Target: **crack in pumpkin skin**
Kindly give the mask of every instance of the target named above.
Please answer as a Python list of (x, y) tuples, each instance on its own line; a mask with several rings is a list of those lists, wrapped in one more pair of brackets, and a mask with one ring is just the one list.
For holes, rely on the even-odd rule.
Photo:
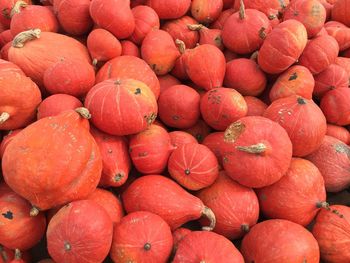
[(224, 141), (227, 142), (234, 143), (244, 131), (245, 129), (245, 125), (239, 121), (237, 121), (230, 125), (226, 130), (224, 134)]

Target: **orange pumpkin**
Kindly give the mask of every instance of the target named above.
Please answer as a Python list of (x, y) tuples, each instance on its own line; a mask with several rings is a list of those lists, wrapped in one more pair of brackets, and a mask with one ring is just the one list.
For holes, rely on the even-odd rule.
[(350, 15), (349, 17), (350, 11), (350, 1), (348, 0), (338, 0), (334, 3), (332, 11), (332, 20), (334, 20), (342, 23), (349, 27), (350, 27)]
[(338, 43), (340, 51), (343, 51), (350, 47), (350, 28), (339, 22), (335, 21), (330, 21), (326, 23), (324, 27), (328, 34), (336, 39)]

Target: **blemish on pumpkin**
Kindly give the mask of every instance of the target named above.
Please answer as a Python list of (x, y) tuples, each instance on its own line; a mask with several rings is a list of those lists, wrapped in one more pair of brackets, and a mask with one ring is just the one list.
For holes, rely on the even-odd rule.
[(145, 115), (144, 117), (146, 120), (148, 125), (151, 125), (156, 118), (158, 116), (154, 113), (151, 113), (149, 116)]
[(122, 83), (120, 79), (118, 79), (113, 83), (118, 86), (118, 85), (122, 85), (120, 84)]
[(183, 172), (187, 175), (190, 175), (190, 170), (188, 168)]
[(111, 78), (112, 68), (112, 64), (111, 64), (108, 66), (107, 73), (108, 78)]
[(291, 75), (288, 80), (289, 81), (291, 81), (297, 79), (298, 77), (296, 72), (295, 72), (292, 74)]
[(196, 134), (195, 136), (198, 141), (201, 142), (203, 141), (203, 137), (202, 134)]
[(350, 147), (344, 144), (343, 144), (337, 143), (339, 144), (334, 144), (333, 146), (336, 152), (339, 153), (343, 153), (347, 154), (348, 158), (350, 158)]
[(148, 155), (148, 152), (141, 152), (137, 155), (140, 157), (144, 157)]
[(224, 141), (229, 142), (235, 142), (244, 131), (245, 129), (245, 125), (239, 121), (235, 121), (237, 122), (232, 123), (226, 130), (224, 134)]
[(113, 150), (112, 149), (108, 149), (108, 153), (113, 153)]
[(303, 105), (307, 104), (306, 100), (304, 98), (300, 97), (299, 98), (298, 96), (297, 101), (299, 105)]
[(298, 16), (299, 14), (299, 13), (296, 9), (293, 13), (294, 16)]
[(149, 251), (151, 248), (151, 244), (150, 243), (146, 243), (144, 246), (144, 250)]
[(330, 90), (334, 90), (335, 88), (336, 87), (332, 85), (330, 86), (329, 87)]
[(2, 13), (4, 17), (5, 16), (7, 19), (11, 19), (10, 13), (10, 9), (9, 8), (6, 8), (2, 9)]
[(176, 115), (174, 115), (173, 114), (172, 119), (176, 121), (180, 119), (180, 117)]
[(136, 90), (134, 94), (137, 95), (137, 94), (141, 94), (141, 89), (140, 88), (136, 88)]
[(2, 213), (2, 216), (7, 219), (12, 220), (13, 218), (13, 213), (10, 211), (5, 212), (7, 213)]
[(261, 27), (261, 29), (259, 31), (259, 36), (261, 39), (265, 39), (266, 37), (266, 31), (265, 33), (266, 28), (265, 27)]

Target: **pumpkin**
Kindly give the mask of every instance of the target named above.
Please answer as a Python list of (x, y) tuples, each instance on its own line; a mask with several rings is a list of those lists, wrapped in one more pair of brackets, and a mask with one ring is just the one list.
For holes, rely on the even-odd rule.
[(248, 109), (245, 101), (243, 97), (240, 93), (233, 89), (223, 88), (216, 88), (206, 92), (204, 96), (201, 99), (200, 105), (201, 115), (205, 122), (216, 130), (224, 131), (231, 123), (246, 115)]
[(160, 90), (159, 82), (157, 77), (151, 69), (146, 62), (139, 58), (132, 56), (120, 56), (109, 61), (100, 69), (96, 76), (96, 83), (98, 83), (108, 79), (115, 78), (129, 78), (141, 81), (145, 83), (152, 91), (157, 99), (158, 98)]
[(156, 125), (151, 125), (149, 128), (135, 135), (131, 136), (129, 144), (129, 151), (131, 159), (136, 169), (143, 174), (158, 174), (163, 172), (167, 165), (168, 159), (173, 148), (171, 144), (170, 137), (168, 133), (165, 129), (160, 126)]
[(291, 67), (281, 74), (273, 85), (270, 91), (269, 96), (271, 101), (274, 101), (280, 98), (287, 97), (293, 95), (298, 95), (303, 97), (307, 99), (312, 99), (313, 89), (314, 91), (315, 82), (314, 78), (308, 68), (298, 65), (296, 65)]
[(277, 123), (263, 117), (257, 116), (244, 117), (231, 124), (225, 131), (224, 139), (225, 143), (222, 147), (223, 165), (228, 176), (244, 186), (258, 188), (273, 184), (279, 180), (287, 172), (292, 156), (292, 144), (286, 131)]
[(59, 28), (59, 24), (55, 15), (51, 9), (47, 7), (36, 5), (28, 5), (28, 3), (24, 1), (17, 1), (11, 12), (12, 14), (11, 22), (10, 26), (11, 34), (14, 36), (24, 31), (34, 28), (38, 28), (42, 31), (57, 32)]
[(256, 96), (262, 93), (266, 86), (267, 80), (265, 75), (263, 71), (259, 67), (255, 61), (250, 59), (244, 58), (240, 58), (232, 60), (226, 64), (226, 72), (224, 80), (224, 87), (232, 88), (236, 90), (240, 93), (245, 96)]
[(10, 29), (8, 30), (6, 30), (0, 33), (0, 47), (2, 47), (8, 43), (8, 42), (12, 41), (14, 37), (11, 32)]
[[(264, 13), (268, 16), (271, 21), (278, 20), (278, 17), (284, 12), (285, 8), (289, 5), (290, 1), (288, 0), (258, 0), (260, 1), (252, 0), (244, 0), (244, 3), (247, 9), (255, 9), (260, 11)], [(240, 1), (234, 1), (234, 5), (233, 6), (235, 10), (238, 10), (240, 5)]]
[(196, 124), (200, 116), (200, 96), (197, 91), (190, 87), (185, 85), (175, 85), (162, 92), (158, 100), (159, 114), (160, 119), (167, 125), (171, 127), (180, 128), (189, 128)]
[(183, 227), (179, 227), (181, 228), (177, 228), (172, 234), (173, 236), (173, 251), (176, 252), (178, 245), (184, 237), (188, 234), (192, 232), (191, 230)]
[(158, 78), (160, 86), (160, 93), (161, 93), (167, 89), (175, 85), (180, 85), (181, 83), (177, 78), (169, 74), (161, 76), (158, 77)]
[(312, 101), (296, 95), (293, 95), (288, 97), (275, 100), (266, 110), (263, 116), (272, 120), (280, 124), (287, 132), (293, 145), (293, 156), (302, 157), (307, 155), (313, 152), (320, 146), (325, 135), (327, 127), (326, 124), (326, 119), (319, 107)]
[[(336, 64), (340, 66), (346, 70), (349, 76), (350, 76), (350, 58), (342, 57), (337, 57), (335, 61), (335, 65)], [(350, 79), (349, 77), (349, 81), (350, 83)]]
[(109, 79), (95, 85), (88, 93), (85, 99), (84, 105), (88, 108), (92, 115), (91, 122), (100, 130), (110, 134), (119, 136), (128, 135), (140, 132), (146, 129), (155, 120), (157, 113), (157, 103), (153, 93), (146, 84), (138, 80), (122, 78), (115, 79)]
[(148, 33), (144, 39), (141, 46), (141, 56), (149, 65), (157, 75), (164, 75), (170, 72), (174, 65), (177, 58), (180, 57), (180, 53), (176, 47), (173, 39), (170, 34), (163, 30), (154, 29)]
[(135, 28), (135, 21), (132, 12), (130, 8), (130, 0), (92, 0), (90, 4), (90, 13), (91, 17), (95, 24), (102, 28), (107, 30), (114, 35), (117, 39), (123, 39), (127, 38), (132, 35)]
[[(69, 203), (63, 207), (54, 215), (49, 224), (46, 235), (47, 239), (47, 244), (48, 252), (55, 262), (68, 262), (75, 263), (84, 261), (87, 262), (102, 262), (107, 256), (111, 246), (113, 231), (113, 224), (109, 215), (103, 207), (91, 200), (82, 200)], [(91, 223), (87, 223), (90, 218)]]
[(174, 149), (179, 147), (185, 144), (193, 143), (197, 143), (197, 141), (195, 137), (188, 133), (183, 131), (171, 131), (173, 132), (169, 132), (170, 139), (172, 146), (173, 144)]
[(199, 119), (196, 124), (189, 128), (184, 130), (185, 132), (189, 133), (196, 138), (199, 143), (200, 143), (209, 135), (211, 130), (209, 126), (201, 119)]
[(324, 179), (327, 192), (339, 192), (345, 189), (350, 186), (350, 160), (349, 155), (350, 151), (350, 147), (343, 142), (335, 138), (326, 135), (320, 147), (316, 151), (305, 157), (310, 161), (317, 166), (321, 173)]
[(200, 35), (199, 43), (200, 45), (207, 44), (211, 44), (217, 47), (221, 50), (224, 50), (224, 46), (222, 42), (222, 36), (221, 38), (222, 31), (218, 29), (210, 29), (201, 24), (195, 24), (191, 25), (188, 25), (188, 26), (190, 30), (199, 31), (199, 37)]
[(127, 40), (124, 40), (120, 42), (122, 47), (122, 51), (121, 55), (124, 56), (134, 56), (140, 58), (141, 56), (139, 47), (136, 45), (131, 41)]
[(324, 261), (332, 263), (341, 262), (348, 262), (350, 259), (350, 236), (349, 232), (350, 224), (350, 208), (346, 206), (338, 205), (334, 205), (330, 207), (330, 211), (323, 210), (317, 215), (315, 223), (313, 227), (312, 232), (318, 243), (320, 248), (321, 257)]
[(192, 143), (186, 144), (180, 146), (171, 153), (168, 163), (168, 171), (173, 179), (174, 179), (182, 186), (189, 190), (199, 190), (203, 188), (207, 187), (214, 183), (219, 174), (218, 162), (215, 155), (209, 148), (204, 145), (196, 143)]
[(0, 74), (7, 74), (7, 72), (11, 72), (11, 73), (15, 72), (20, 74), (24, 76), (25, 76), (24, 72), (15, 64), (10, 62), (3, 59), (0, 59)]
[[(2, 11), (0, 15), (0, 22), (2, 26), (6, 29), (10, 27), (11, 19), (11, 12), (16, 2), (21, 1), (19, 0), (5, 0), (0, 2), (0, 10)], [(29, 4), (30, 4), (33, 2), (30, 0), (23, 0)]]
[(232, 180), (226, 175), (224, 171), (221, 171), (219, 176), (215, 183), (199, 192), (195, 195), (202, 200), (204, 204), (212, 209), (216, 217), (216, 225), (213, 231), (230, 239), (236, 239), (240, 238), (249, 231), (249, 229), (257, 223), (259, 216), (259, 204), (258, 199), (253, 189), (243, 186)]
[(195, 19), (200, 23), (205, 24), (209, 24), (214, 21), (218, 18), (223, 8), (223, 1), (221, 0), (192, 0), (191, 7), (191, 13), (194, 19)]
[(3, 46), (0, 51), (0, 58), (2, 58), (4, 60), (8, 60), (8, 51), (10, 48), (12, 44), (12, 42), (9, 42)]
[(231, 15), (226, 21), (223, 27), (222, 34), (223, 43), (227, 48), (235, 53), (242, 54), (248, 54), (253, 52), (259, 49), (267, 35), (271, 30), (271, 26), (267, 16), (263, 13), (255, 9), (249, 9), (245, 10), (243, 0), (240, 0), (240, 7), (239, 11)]
[(267, 104), (266, 104), (261, 100), (255, 97), (251, 96), (244, 96), (247, 106), (247, 112), (246, 116), (262, 116), (268, 106)]
[(350, 144), (350, 132), (345, 128), (344, 127), (331, 124), (327, 124), (327, 130), (326, 135), (331, 136), (338, 139), (346, 144)]
[(11, 130), (7, 135), (3, 137), (0, 146), (0, 159), (2, 159), (4, 153), (7, 146), (13, 139), (22, 129), (17, 129), (15, 130)]
[(321, 72), (331, 65), (335, 60), (338, 55), (339, 51), (339, 46), (337, 42), (333, 37), (327, 35), (323, 35), (314, 38), (308, 42), (299, 60), (300, 65), (304, 66), (308, 68), (312, 74), (317, 74)]
[(250, 231), (243, 239), (241, 248), (241, 252), (244, 256), (245, 262), (302, 262), (319, 263), (319, 255), (320, 251), (317, 242), (310, 232), (309, 232), (303, 227), (290, 221), (281, 219), (273, 219), (264, 221), (254, 226)]
[(235, 13), (235, 10), (232, 8), (228, 9), (227, 9), (221, 12), (220, 16), (210, 25), (210, 28), (214, 29), (218, 29), (222, 30), (224, 26), (224, 25), (229, 17), (234, 13)]
[(220, 166), (222, 166), (222, 154), (221, 152), (222, 146), (224, 143), (224, 139), (223, 141), (224, 136), (224, 132), (213, 132), (206, 136), (203, 141), (202, 144), (208, 147), (214, 154), (215, 155)]
[(137, 211), (129, 214), (123, 218), (119, 224), (115, 226), (113, 236), (113, 241), (110, 254), (111, 257), (114, 262), (126, 262), (126, 261), (143, 263), (152, 261), (161, 262), (167, 262), (172, 250), (173, 244), (172, 234), (169, 225), (160, 216), (146, 211)]
[(328, 21), (324, 26), (328, 34), (336, 39), (338, 43), (340, 51), (343, 51), (349, 48), (350, 48), (350, 28), (339, 22), (333, 21)]
[(187, 192), (174, 181), (161, 175), (149, 175), (138, 178), (132, 182), (127, 189), (123, 192), (122, 197), (124, 207), (127, 213), (139, 211), (147, 211), (159, 215), (167, 222), (172, 230), (174, 230), (189, 221), (198, 219), (202, 216), (208, 217), (210, 221), (210, 225), (203, 228), (207, 230), (212, 230), (215, 226), (215, 216), (211, 210), (203, 204), (201, 200)]
[(268, 73), (273, 74), (277, 74), (283, 72), (296, 62), (302, 53), (307, 43), (307, 32), (304, 25), (300, 22), (296, 20), (292, 19), (283, 22), (278, 25), (268, 34), (259, 51), (258, 58), (258, 63), (262, 70)]
[[(89, 114), (87, 110), (83, 108), (79, 108), (74, 111), (73, 110), (67, 111), (57, 116), (42, 119), (28, 126), (19, 133), (7, 147), (3, 155), (2, 164), (4, 178), (7, 184), (17, 193), (29, 201), (33, 206), (32, 215), (38, 214), (38, 210), (47, 210), (53, 207), (61, 205), (74, 200), (84, 198), (90, 194), (96, 187), (100, 178), (102, 169), (102, 162), (98, 148), (88, 129), (88, 120)], [(66, 170), (69, 166), (69, 172)]]
[(179, 242), (177, 250), (174, 258), (173, 263), (191, 262), (197, 262), (199, 258), (202, 262), (227, 262), (244, 263), (244, 259), (239, 251), (229, 240), (222, 236), (212, 232), (202, 231), (194, 231), (189, 233)]
[(99, 148), (101, 154), (103, 167), (99, 185), (105, 187), (116, 187), (120, 186), (124, 184), (128, 178), (129, 173), (131, 169), (131, 162), (130, 157), (128, 151), (128, 144), (126, 138), (107, 134), (93, 127), (91, 127), (90, 131), (96, 142)]
[(348, 88), (350, 81), (349, 82), (350, 77), (346, 71), (345, 69), (344, 69), (340, 66), (335, 64), (331, 64), (328, 68), (323, 71), (315, 76), (315, 84), (314, 91), (313, 93), (316, 97), (321, 98), (329, 91), (334, 89), (343, 88)]
[(122, 53), (122, 46), (119, 40), (112, 34), (107, 30), (100, 28), (98, 28), (91, 31), (88, 36), (87, 41), (87, 47), (91, 56), (93, 60), (93, 64), (96, 65), (100, 62), (105, 62), (121, 55)]
[(344, 24), (349, 27), (350, 27), (350, 20), (349, 16), (350, 8), (349, 1), (347, 0), (337, 0), (334, 4), (332, 10), (332, 20), (340, 22)]
[(191, 2), (190, 0), (169, 0), (165, 2), (166, 1), (158, 0), (146, 0), (146, 4), (156, 11), (160, 19), (176, 19), (184, 16), (190, 8)]
[(24, 250), (31, 248), (38, 243), (45, 233), (46, 227), (46, 219), (44, 214), (40, 213), (35, 217), (30, 216), (31, 205), (23, 198), (10, 189), (5, 183), (0, 183), (0, 233), (0, 241), (2, 245), (12, 249), (18, 248)]
[(341, 126), (350, 124), (350, 88), (337, 88), (326, 92), (322, 98), (320, 106), (328, 122), (332, 124), (341, 125)]

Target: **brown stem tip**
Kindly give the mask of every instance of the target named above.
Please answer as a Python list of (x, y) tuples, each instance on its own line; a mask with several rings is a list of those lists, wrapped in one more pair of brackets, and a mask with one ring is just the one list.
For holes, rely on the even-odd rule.
[(330, 210), (330, 206), (329, 203), (328, 203), (324, 201), (322, 202), (317, 202), (316, 207), (319, 208), (323, 208), (327, 210)]
[(249, 153), (256, 154), (264, 153), (265, 152), (267, 148), (265, 144), (261, 143), (258, 143), (258, 144), (247, 146), (236, 146), (236, 148), (237, 150)]
[(186, 45), (185, 45), (184, 41), (180, 40), (181, 39), (177, 39), (176, 38), (175, 43), (179, 50), (181, 54), (184, 54), (186, 49)]
[(203, 212), (202, 210), (202, 215), (207, 217), (209, 219), (210, 223), (210, 224), (211, 225), (202, 227), (202, 230), (207, 231), (212, 231), (215, 227), (216, 223), (216, 219), (215, 215), (211, 209), (207, 207), (204, 207)]
[(249, 225), (247, 224), (243, 224), (241, 225), (241, 229), (244, 233), (248, 233), (250, 229)]
[(86, 119), (90, 119), (91, 117), (91, 115), (88, 109), (84, 107), (78, 107), (80, 108), (76, 108), (75, 111), (82, 117)]
[(4, 112), (0, 114), (0, 124), (2, 124), (7, 121), (10, 117), (10, 114), (6, 112)]
[(40, 211), (39, 210), (37, 207), (33, 206), (30, 211), (30, 216), (33, 217), (38, 215)]
[(201, 24), (188, 24), (187, 26), (189, 30), (194, 31), (199, 31), (204, 28), (205, 28), (205, 26)]
[(241, 0), (240, 1), (239, 16), (242, 21), (245, 17), (245, 7), (244, 2), (245, 1)]
[(21, 251), (20, 250), (16, 248), (15, 251), (15, 258), (16, 260), (20, 260), (22, 257)]

